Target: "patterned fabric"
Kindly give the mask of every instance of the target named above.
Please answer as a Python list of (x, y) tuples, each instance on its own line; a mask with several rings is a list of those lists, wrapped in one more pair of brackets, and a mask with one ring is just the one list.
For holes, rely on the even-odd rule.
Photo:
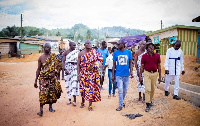
[(60, 83), (58, 79), (58, 75), (62, 69), (62, 64), (60, 60), (59, 60), (55, 54), (50, 54), (52, 55), (48, 58), (47, 58), (46, 62), (42, 64), (42, 66), (39, 77), (39, 88), (40, 90), (39, 95), (39, 99), (40, 103), (45, 104), (49, 104), (56, 103), (57, 99), (59, 99), (61, 95), (62, 89)]
[[(137, 84), (138, 92), (140, 92), (145, 93), (145, 89), (144, 80), (143, 76), (144, 77), (142, 72), (143, 84), (142, 86), (140, 83), (139, 78), (140, 77), (136, 76)], [(142, 55), (146, 53), (146, 49), (145, 52), (144, 52), (138, 56), (137, 65), (140, 72), (141, 65), (141, 61)], [(137, 76), (137, 72), (136, 70), (136, 74)]]
[(65, 75), (65, 85), (67, 92), (68, 97), (70, 100), (73, 95), (78, 96), (80, 94), (78, 81), (77, 80), (77, 64), (74, 65), (73, 63), (77, 63), (78, 59), (78, 55), (79, 51), (77, 50), (75, 50), (71, 52), (66, 56), (65, 69), (70, 73), (69, 75)]
[[(81, 61), (80, 66), (80, 78), (81, 76), (80, 83), (80, 91), (82, 98), (86, 99), (85, 100), (94, 102), (101, 101), (100, 88), (100, 76), (98, 70), (98, 69), (102, 63), (103, 62), (103, 58), (96, 50), (92, 49), (90, 49), (92, 50), (84, 55), (82, 55), (80, 61)], [(93, 67), (94, 69), (90, 71), (88, 71), (89, 66), (90, 67)]]

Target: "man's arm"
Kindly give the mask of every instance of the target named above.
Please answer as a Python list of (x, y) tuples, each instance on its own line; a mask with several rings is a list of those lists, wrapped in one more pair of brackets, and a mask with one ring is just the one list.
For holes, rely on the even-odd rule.
[(42, 66), (41, 59), (41, 55), (38, 60), (38, 67), (36, 72), (36, 76), (34, 86), (35, 88), (39, 87), (37, 85), (37, 80), (39, 76), (41, 69), (41, 64)]
[(169, 74), (169, 66), (168, 68), (169, 64), (169, 51), (167, 49), (166, 55), (164, 67), (165, 67), (165, 74)]
[(134, 62), (137, 73), (138, 78), (139, 76), (139, 71), (137, 63), (138, 57), (138, 50), (135, 54), (135, 58)]
[(77, 68), (78, 81), (79, 83), (80, 81), (80, 64), (81, 52), (79, 52), (78, 55)]
[(141, 66), (139, 74), (139, 81), (142, 82), (143, 81), (142, 76), (143, 71), (144, 73), (144, 64), (141, 64)]
[(132, 59), (129, 59), (129, 66), (131, 78), (133, 78), (133, 73), (132, 69), (133, 69), (132, 63)]
[(184, 63), (183, 52), (181, 51), (180, 61), (182, 73), (183, 76), (185, 74), (184, 67)]
[(66, 50), (63, 54), (62, 64), (63, 66), (64, 71), (65, 69), (65, 64), (67, 51)]
[(116, 61), (113, 61), (112, 74), (112, 78), (111, 78), (114, 83), (115, 78), (114, 77), (116, 66)]
[(161, 81), (161, 66), (159, 62), (157, 66), (158, 66), (158, 68), (159, 78), (158, 79), (159, 85)]

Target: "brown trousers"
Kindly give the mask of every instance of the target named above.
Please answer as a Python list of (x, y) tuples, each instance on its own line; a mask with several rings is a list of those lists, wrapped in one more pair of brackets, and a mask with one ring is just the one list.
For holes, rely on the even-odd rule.
[(156, 84), (157, 76), (158, 76), (158, 72), (152, 73), (149, 72), (144, 70), (144, 77), (145, 91), (145, 102), (147, 103), (151, 103), (151, 102), (153, 98)]

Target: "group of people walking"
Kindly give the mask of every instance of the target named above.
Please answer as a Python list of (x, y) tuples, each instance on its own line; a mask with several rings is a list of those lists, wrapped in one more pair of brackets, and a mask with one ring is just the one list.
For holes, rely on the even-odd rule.
[[(125, 44), (123, 40), (119, 40), (117, 43), (118, 50), (117, 48), (107, 49), (107, 44), (104, 40), (102, 43), (102, 47), (98, 49), (93, 49), (91, 43), (88, 39), (84, 44), (85, 48), (83, 51), (76, 50), (76, 42), (69, 42), (70, 49), (65, 51), (61, 57), (51, 53), (51, 47), (49, 43), (44, 43), (44, 54), (39, 57), (38, 62), (38, 67), (36, 73), (36, 77), (34, 87), (37, 88), (37, 80), (39, 80), (39, 85), (40, 93), (39, 91), (40, 110), (37, 114), (41, 116), (43, 115), (43, 107), (45, 104), (49, 104), (49, 112), (55, 112), (51, 105), (56, 102), (61, 95), (62, 89), (60, 83), (60, 70), (64, 72), (65, 85), (67, 92), (68, 99), (67, 105), (71, 104), (75, 106), (77, 105), (76, 100), (77, 96), (81, 95), (82, 99), (81, 103), (80, 108), (85, 108), (85, 101), (89, 101), (88, 111), (93, 111), (92, 103), (95, 102), (101, 101), (101, 91), (103, 88), (103, 84), (105, 73), (106, 68), (108, 67), (109, 88), (109, 93), (108, 97), (111, 97), (111, 91), (115, 98), (115, 91), (117, 86), (118, 88), (119, 105), (116, 109), (116, 111), (121, 111), (125, 106), (124, 99), (125, 99), (129, 83), (129, 77), (133, 79), (133, 70), (132, 55), (131, 51), (125, 48)], [(154, 52), (155, 46), (150, 39), (139, 42), (140, 48), (135, 54), (135, 61), (137, 85), (139, 96), (138, 100), (146, 103), (146, 107), (145, 111), (148, 112), (153, 104), (153, 99), (157, 77), (160, 84), (161, 78), (161, 64), (160, 55)], [(178, 93), (180, 72), (180, 68), (182, 70), (182, 74), (184, 74), (183, 55), (181, 48), (180, 50), (181, 43), (178, 39), (175, 44), (172, 48), (168, 49), (165, 62), (165, 72), (166, 76), (165, 91), (165, 95), (168, 96), (169, 94), (168, 90), (169, 88), (169, 84), (173, 77), (175, 78), (174, 99), (179, 100)]]

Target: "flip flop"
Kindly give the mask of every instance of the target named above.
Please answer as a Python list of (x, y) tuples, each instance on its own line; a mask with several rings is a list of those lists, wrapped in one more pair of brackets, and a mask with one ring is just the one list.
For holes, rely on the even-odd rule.
[(75, 101), (73, 102), (73, 106), (76, 106), (77, 105)]
[(83, 104), (82, 102), (80, 108), (84, 108), (85, 106), (84, 102)]
[(92, 106), (89, 106), (88, 109), (90, 111), (94, 111)]
[(56, 111), (52, 108), (49, 108), (50, 113), (51, 112), (55, 112)]
[(37, 115), (42, 116), (43, 116), (43, 111), (41, 111), (37, 113)]
[(71, 101), (69, 101), (68, 100), (67, 105), (70, 105), (71, 103)]

